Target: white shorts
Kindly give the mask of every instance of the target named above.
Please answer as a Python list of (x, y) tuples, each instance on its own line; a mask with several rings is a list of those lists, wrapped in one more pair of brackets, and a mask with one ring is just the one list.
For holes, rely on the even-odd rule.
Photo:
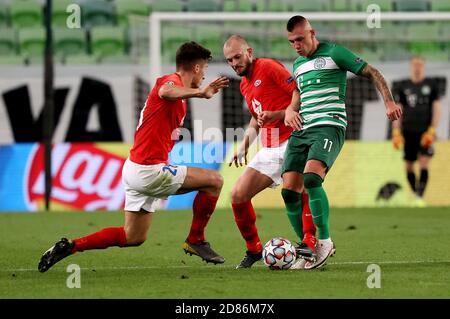
[(125, 189), (125, 211), (140, 212), (141, 208), (149, 212), (155, 212), (160, 198), (167, 198), (167, 196), (175, 194), (176, 192), (183, 184), (187, 174), (187, 166), (173, 166), (162, 163), (153, 165), (142, 165), (134, 163), (128, 158), (125, 162), (122, 171), (122, 179)]
[(274, 183), (270, 187), (274, 188), (282, 183), (281, 171), (284, 158), (284, 154), (287, 146), (288, 141), (284, 141), (279, 147), (270, 148), (264, 147), (260, 150), (259, 150), (247, 166), (256, 170), (272, 179)]

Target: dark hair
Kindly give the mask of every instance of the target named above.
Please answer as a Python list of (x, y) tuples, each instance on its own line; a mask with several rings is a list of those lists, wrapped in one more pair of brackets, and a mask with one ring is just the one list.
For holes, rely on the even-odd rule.
[(193, 65), (199, 60), (205, 60), (209, 61), (212, 57), (211, 56), (211, 51), (210, 51), (199, 44), (193, 41), (187, 42), (181, 45), (178, 49), (176, 53), (176, 66), (177, 70), (181, 68), (183, 69), (187, 69)]
[(286, 25), (287, 31), (292, 32), (295, 27), (299, 24), (304, 24), (307, 20), (303, 16), (298, 15), (291, 17), (287, 23), (287, 27)]

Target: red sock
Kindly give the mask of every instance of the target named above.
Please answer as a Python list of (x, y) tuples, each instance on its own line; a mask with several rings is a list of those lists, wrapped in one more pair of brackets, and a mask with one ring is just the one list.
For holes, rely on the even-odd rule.
[(105, 228), (97, 232), (90, 235), (73, 240), (74, 246), (72, 249), (72, 253), (79, 252), (86, 250), (97, 249), (104, 249), (112, 246), (116, 246), (123, 247), (127, 245), (126, 236), (125, 232), (124, 227), (111, 227), (109, 228)]
[(243, 238), (245, 239), (248, 251), (252, 253), (256, 253), (262, 251), (262, 246), (257, 230), (255, 222), (256, 220), (256, 215), (253, 207), (251, 201), (240, 203), (237, 204), (233, 203), (232, 204), (233, 211), (236, 223), (240, 231)]
[(191, 226), (189, 234), (187, 240), (191, 243), (196, 244), (200, 242), (205, 240), (204, 230), (211, 216), (215, 209), (218, 197), (209, 195), (205, 192), (199, 191), (194, 200), (193, 205), (193, 217)]
[(314, 224), (311, 211), (309, 205), (309, 199), (308, 194), (306, 191), (302, 193), (302, 219), (304, 238), (302, 242), (306, 243), (309, 247), (313, 249), (315, 248), (316, 240), (315, 233), (316, 235), (316, 227)]

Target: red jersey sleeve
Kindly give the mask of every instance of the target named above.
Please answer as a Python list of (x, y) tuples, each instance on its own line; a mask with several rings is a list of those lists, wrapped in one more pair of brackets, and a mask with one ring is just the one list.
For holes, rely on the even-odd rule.
[(269, 60), (266, 62), (268, 65), (267, 70), (270, 70), (272, 78), (277, 86), (290, 95), (296, 88), (296, 84), (295, 79), (289, 71), (285, 68), (283, 64), (275, 60)]

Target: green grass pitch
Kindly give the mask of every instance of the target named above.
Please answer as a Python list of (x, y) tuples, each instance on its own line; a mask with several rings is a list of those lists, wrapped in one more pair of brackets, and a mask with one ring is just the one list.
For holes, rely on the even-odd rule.
[[(231, 210), (216, 210), (205, 232), (214, 249), (227, 259), (223, 265), (204, 264), (198, 257), (185, 255), (181, 247), (189, 229), (191, 218), (191, 211), (165, 211), (157, 212), (149, 232), (148, 240), (141, 247), (123, 248), (112, 248), (78, 253), (61, 261), (46, 273), (39, 273), (36, 268), (41, 254), (57, 240), (62, 237), (73, 238), (86, 235), (106, 227), (123, 225), (123, 213), (59, 213), (16, 214), (0, 213), (0, 298), (231, 298), (287, 298), (292, 299), (315, 298), (450, 298), (450, 208), (414, 208), (336, 209), (330, 212), (331, 233), (337, 247), (336, 256), (332, 257), (324, 268), (310, 271), (271, 271), (260, 262), (254, 268), (237, 270), (233, 268), (244, 255), (245, 245), (234, 222)], [(296, 239), (283, 210), (258, 210), (257, 225), (263, 242), (273, 237), (280, 236)], [(81, 266), (81, 288), (68, 289), (66, 282), (69, 275), (67, 268), (71, 263)], [(373, 273), (367, 272), (369, 264), (377, 264), (380, 268), (381, 287), (369, 289), (366, 280)]]

